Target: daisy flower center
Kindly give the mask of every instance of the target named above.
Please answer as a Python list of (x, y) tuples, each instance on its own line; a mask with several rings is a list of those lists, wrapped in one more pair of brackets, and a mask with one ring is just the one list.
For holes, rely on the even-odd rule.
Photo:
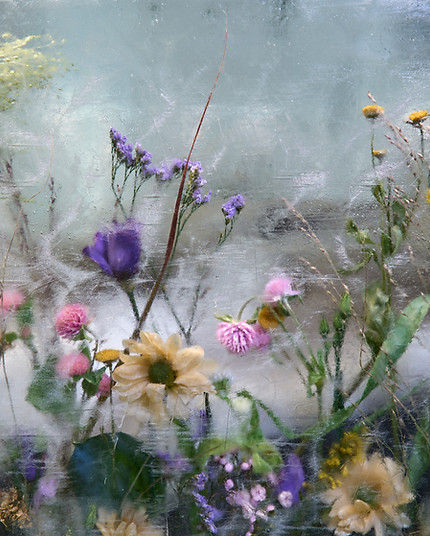
[(150, 365), (148, 373), (149, 379), (151, 383), (160, 384), (164, 384), (168, 388), (172, 388), (174, 384), (176, 377), (176, 373), (172, 366), (170, 362), (165, 359), (159, 359)]

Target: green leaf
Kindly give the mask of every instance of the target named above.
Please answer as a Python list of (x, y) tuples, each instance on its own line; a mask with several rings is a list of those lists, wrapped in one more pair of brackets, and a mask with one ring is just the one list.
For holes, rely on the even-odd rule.
[(385, 207), (385, 198), (384, 200), (385, 192), (383, 186), (380, 182), (378, 184), (372, 187), (371, 191), (373, 195), (377, 201), (381, 206)]
[(32, 298), (28, 298), (23, 304), (18, 307), (15, 316), (19, 326), (21, 328), (33, 323), (33, 302)]
[(102, 379), (105, 369), (104, 368), (93, 371), (88, 371), (84, 374), (82, 382), (82, 387), (87, 396), (93, 396), (97, 393), (101, 379)]
[(158, 458), (144, 451), (143, 444), (134, 438), (124, 433), (119, 433), (114, 436), (110, 434), (96, 436), (76, 446), (67, 468), (70, 485), (77, 496), (87, 502), (91, 498), (91, 504), (115, 506), (119, 506), (126, 497), (131, 501), (142, 501), (146, 503), (148, 508), (155, 507), (157, 500), (162, 502), (165, 490), (165, 483), (161, 476), (161, 470)]
[(40, 411), (53, 414), (60, 414), (72, 420), (76, 418), (76, 414), (75, 391), (68, 386), (66, 386), (58, 378), (56, 371), (56, 357), (50, 355), (42, 366), (35, 368), (34, 376), (27, 393), (26, 400), (31, 403), (34, 407)]
[(403, 354), (420, 326), (430, 307), (430, 295), (425, 296), (419, 296), (412, 301), (397, 318), (392, 329), (383, 343), (370, 373), (370, 377), (367, 383), (362, 396), (360, 402), (364, 400), (386, 377), (388, 372)]
[(394, 248), (392, 241), (390, 237), (387, 233), (383, 232), (381, 234), (381, 250), (384, 257), (387, 257), (393, 254)]
[(311, 427), (304, 431), (301, 435), (303, 437), (309, 437), (316, 438), (323, 437), (331, 431), (335, 429), (340, 427), (346, 419), (350, 417), (355, 410), (357, 405), (352, 405), (345, 408), (340, 409), (334, 413), (329, 415), (326, 419)]
[(427, 470), (430, 465), (430, 407), (426, 403), (423, 414), (420, 419), (417, 427), (417, 431), (413, 440), (412, 447), (408, 459), (409, 477), (412, 487), (415, 488), (421, 477)]
[(375, 244), (370, 238), (369, 234), (369, 230), (360, 230), (352, 219), (348, 219), (346, 225), (346, 229), (347, 233), (352, 235), (358, 243), (362, 245), (367, 244)]
[(240, 448), (244, 446), (242, 442), (239, 438), (213, 437), (206, 438), (199, 445), (194, 458), (196, 464), (197, 470), (202, 470), (209, 458), (213, 456), (221, 455)]
[(10, 344), (17, 339), (18, 339), (18, 334), (15, 332), (8, 332), (3, 335), (3, 340), (8, 344)]

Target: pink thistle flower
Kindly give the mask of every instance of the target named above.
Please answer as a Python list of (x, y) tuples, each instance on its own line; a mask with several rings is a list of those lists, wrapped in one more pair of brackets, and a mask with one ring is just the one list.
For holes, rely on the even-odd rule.
[(271, 341), (271, 337), (270, 333), (263, 328), (258, 322), (253, 326), (254, 330), (254, 346), (261, 350), (267, 349), (270, 345)]
[(59, 377), (65, 379), (70, 377), (82, 375), (86, 373), (90, 367), (90, 362), (88, 358), (83, 354), (78, 352), (74, 352), (67, 354), (60, 358), (57, 363), (56, 366), (57, 373)]
[(86, 307), (78, 303), (76, 304), (69, 304), (64, 306), (57, 315), (55, 325), (58, 334), (63, 338), (71, 340), (80, 332), (81, 328), (89, 322), (88, 315), (88, 311)]
[(9, 290), (4, 290), (2, 298), (0, 300), (0, 315), (4, 316), (11, 312), (15, 310), (24, 303), (25, 299), (24, 295), (20, 291), (11, 289)]
[(97, 397), (100, 398), (105, 398), (109, 396), (111, 391), (111, 382), (110, 378), (107, 374), (103, 374), (103, 375), (99, 384), (99, 387), (97, 393)]
[(282, 276), (273, 279), (268, 282), (265, 287), (263, 294), (263, 301), (266, 303), (273, 304), (278, 302), (283, 298), (296, 296), (300, 294), (300, 292), (293, 289), (292, 285), (292, 281), (286, 277)]
[(238, 322), (223, 322), (219, 323), (216, 330), (216, 334), (218, 341), (230, 351), (230, 352), (240, 354), (246, 354), (254, 344), (255, 336), (254, 328), (245, 321)]

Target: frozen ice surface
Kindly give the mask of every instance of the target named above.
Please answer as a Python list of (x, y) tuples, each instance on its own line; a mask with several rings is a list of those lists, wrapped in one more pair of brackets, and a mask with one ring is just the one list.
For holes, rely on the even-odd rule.
[[(245, 379), (250, 390), (274, 400), (276, 409), (291, 416), (298, 407), (301, 415), (316, 412), (301, 390), (299, 395), (287, 381), (295, 364), (289, 363), (282, 377), (276, 364), (264, 377), (259, 373), (268, 366), (268, 357), (233, 358), (216, 343), (213, 313), (236, 312), (248, 297), (261, 292), (268, 277), (280, 270), (296, 278), (312, 314), (325, 308), (326, 296), (319, 287), (318, 278), (302, 267), (301, 256), (323, 273), (329, 267), (280, 199), (284, 197), (301, 208), (323, 244), (342, 262), (350, 259), (342, 225), (350, 210), (367, 219), (370, 184), (369, 146), (370, 128), (360, 113), (370, 91), (392, 120), (406, 119), (411, 110), (428, 107), (430, 41), (428, 37), (430, 10), (427, 2), (372, 0), (225, 0), (156, 1), (36, 0), (0, 3), (0, 28), (20, 37), (32, 34), (52, 34), (69, 65), (68, 71), (55, 77), (46, 90), (25, 90), (12, 108), (1, 113), (0, 140), (2, 154), (12, 154), (15, 180), (24, 200), (39, 191), (52, 174), (56, 197), (54, 214), (49, 211), (49, 193), (46, 187), (26, 208), (31, 240), (37, 255), (26, 268), (18, 251), (12, 250), (5, 279), (22, 283), (38, 297), (57, 296), (41, 314), (41, 321), (51, 326), (57, 310), (66, 301), (88, 299), (94, 308), (94, 324), (107, 344), (114, 346), (132, 334), (133, 320), (127, 300), (114, 283), (79, 253), (97, 231), (116, 216), (109, 184), (110, 164), (109, 127), (118, 128), (133, 145), (137, 140), (153, 154), (154, 164), (187, 155), (197, 124), (218, 69), (224, 46), (226, 12), (228, 28), (227, 52), (224, 66), (192, 158), (201, 161), (213, 196), (211, 204), (194, 216), (181, 242), (170, 289), (175, 310), (181, 318), (188, 316), (194, 280), (204, 274), (204, 295), (197, 310), (193, 342), (204, 345), (207, 354), (220, 360), (222, 369), (232, 374), (238, 387), (245, 383), (244, 369), (252, 371)], [(175, 191), (161, 187), (146, 187), (135, 215), (143, 224), (143, 258), (161, 262)], [(241, 192), (248, 203), (230, 241), (217, 256), (211, 247), (223, 227), (219, 208), (230, 195)], [(177, 328), (170, 305), (157, 300), (147, 329), (158, 329), (166, 336)], [(5, 255), (17, 216), (16, 206), (6, 205), (2, 197), (1, 253)], [(143, 288), (150, 278), (148, 269), (137, 276), (139, 307), (145, 302)], [(406, 277), (404, 293), (413, 292), (414, 276)], [(382, 136), (376, 140), (379, 148), (391, 148)]]

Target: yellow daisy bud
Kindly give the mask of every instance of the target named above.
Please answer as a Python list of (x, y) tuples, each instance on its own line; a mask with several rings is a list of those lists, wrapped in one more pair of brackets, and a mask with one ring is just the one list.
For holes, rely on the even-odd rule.
[(384, 109), (381, 107), (377, 105), (369, 105), (362, 108), (362, 112), (365, 117), (370, 119), (374, 119), (384, 114)]
[(386, 153), (386, 150), (372, 150), (372, 155), (378, 159), (381, 160), (385, 157)]
[(104, 363), (106, 362), (110, 362), (115, 361), (119, 358), (119, 354), (120, 354), (119, 350), (111, 349), (105, 349), (107, 350), (103, 350), (96, 353), (95, 358), (96, 360)]
[(265, 330), (269, 329), (273, 329), (279, 327), (280, 321), (282, 321), (285, 317), (279, 313), (276, 309), (268, 306), (264, 306), (260, 311), (258, 315), (258, 322)]

